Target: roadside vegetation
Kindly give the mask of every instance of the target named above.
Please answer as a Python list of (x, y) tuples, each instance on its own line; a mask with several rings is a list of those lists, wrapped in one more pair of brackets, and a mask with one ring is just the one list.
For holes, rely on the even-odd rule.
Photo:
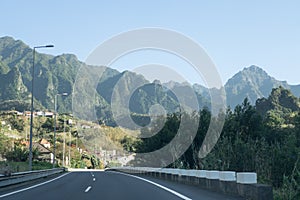
[[(198, 112), (200, 119), (197, 134), (188, 150), (177, 160), (168, 166), (173, 168), (217, 170), (227, 170), (241, 172), (256, 172), (258, 176), (258, 183), (273, 185), (275, 199), (300, 199), (300, 100), (294, 96), (289, 90), (280, 87), (273, 90), (268, 98), (258, 99), (254, 106), (250, 104), (247, 98), (239, 105), (234, 108), (228, 108), (225, 119), (225, 123), (220, 137), (213, 149), (205, 158), (199, 158), (199, 152), (211, 119), (218, 120), (218, 116), (211, 117), (211, 112), (205, 108)], [(63, 130), (67, 132), (66, 149), (70, 148), (71, 160), (70, 167), (77, 168), (103, 168), (107, 166), (121, 166), (115, 159), (106, 165), (98, 152), (102, 151), (99, 147), (109, 150), (117, 149), (121, 152), (126, 151), (133, 153), (150, 152), (159, 149), (169, 143), (176, 135), (180, 122), (180, 113), (169, 114), (163, 128), (155, 135), (149, 138), (137, 139), (137, 132), (122, 129), (118, 127), (111, 127), (90, 122), (81, 121), (69, 115), (62, 115), (58, 116), (57, 139), (57, 154), (58, 166), (62, 166)], [(0, 168), (10, 167), (11, 171), (22, 171), (27, 170), (28, 162), (28, 149), (23, 141), (28, 141), (29, 127), (29, 118), (6, 112), (0, 115), (0, 160)], [(34, 142), (44, 138), (53, 144), (53, 118), (34, 117)], [(44, 169), (53, 167), (51, 163), (39, 160), (39, 152), (34, 149), (34, 159), (33, 170)], [(64, 125), (63, 121), (70, 119), (84, 125), (79, 129), (69, 123)], [(142, 134), (152, 131), (144, 128)], [(189, 116), (193, 121), (193, 116)], [(158, 119), (157, 123), (162, 122)], [(136, 158), (135, 162), (140, 158)]]
[[(108, 127), (104, 125), (100, 125), (96, 123), (79, 120), (74, 118), (70, 115), (60, 114), (57, 119), (56, 142), (56, 157), (57, 167), (63, 167), (63, 145), (65, 140), (65, 157), (70, 156), (69, 163), (65, 163), (65, 167), (80, 168), (87, 168), (102, 169), (107, 166), (120, 166), (117, 160), (105, 161), (99, 157), (100, 152), (99, 148), (100, 146), (102, 151), (117, 149), (121, 153), (123, 149), (121, 142), (124, 138), (134, 134), (133, 131), (124, 132), (119, 127)], [(29, 116), (20, 115), (15, 111), (4, 111), (0, 113), (0, 173), (6, 171), (12, 172), (28, 171), (29, 144), (30, 120)], [(51, 146), (47, 149), (51, 152), (53, 152), (53, 145), (54, 140), (53, 136), (54, 118), (50, 117), (36, 116), (38, 117), (34, 117), (33, 128), (33, 143), (38, 143), (43, 139), (49, 142)], [(50, 160), (45, 160), (40, 151), (33, 146), (33, 170), (46, 169), (52, 168), (52, 164)], [(97, 145), (99, 151), (95, 152), (95, 144)], [(71, 120), (73, 124), (66, 123)]]
[[(253, 107), (246, 98), (241, 105), (237, 105), (233, 110), (228, 109), (226, 115), (226, 119), (222, 133), (217, 143), (209, 154), (205, 158), (201, 159), (198, 155), (204, 138), (206, 134), (211, 117), (211, 113), (208, 109), (204, 109), (199, 112), (200, 120), (197, 134), (188, 150), (177, 160), (168, 167), (176, 168), (216, 170), (227, 170), (241, 172), (256, 172), (258, 176), (258, 182), (264, 184), (269, 184), (273, 186), (275, 199), (280, 199), (285, 200), (290, 199), (300, 199), (300, 100), (294, 96), (289, 90), (280, 87), (273, 90), (268, 98), (258, 99)], [(170, 114), (164, 127), (159, 133), (152, 137), (143, 139), (136, 141), (126, 140), (123, 144), (125, 148), (129, 147), (137, 152), (150, 152), (159, 149), (167, 144), (172, 140), (176, 133), (180, 123), (180, 114)], [(213, 120), (218, 120), (218, 117), (213, 117)]]

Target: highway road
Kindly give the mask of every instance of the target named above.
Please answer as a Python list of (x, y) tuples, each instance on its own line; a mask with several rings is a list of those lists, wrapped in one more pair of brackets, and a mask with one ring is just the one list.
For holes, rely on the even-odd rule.
[(167, 181), (146, 177), (142, 177), (125, 174), (117, 172), (93, 171), (87, 171), (83, 172), (69, 172), (61, 175), (61, 176), (33, 185), (25, 185), (12, 191), (0, 192), (0, 199), (7, 200), (55, 200), (86, 200), (94, 200), (98, 199), (105, 200), (136, 200), (172, 200), (183, 199), (187, 200), (192, 199), (215, 200), (232, 200), (243, 199), (236, 197), (226, 196), (208, 191), (203, 190), (194, 186), (185, 185), (173, 182)]

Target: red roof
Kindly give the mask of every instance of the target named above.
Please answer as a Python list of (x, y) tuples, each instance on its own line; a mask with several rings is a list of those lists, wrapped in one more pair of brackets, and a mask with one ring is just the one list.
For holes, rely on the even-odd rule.
[(51, 143), (46, 140), (47, 139), (42, 138), (39, 143), (42, 144), (49, 144)]

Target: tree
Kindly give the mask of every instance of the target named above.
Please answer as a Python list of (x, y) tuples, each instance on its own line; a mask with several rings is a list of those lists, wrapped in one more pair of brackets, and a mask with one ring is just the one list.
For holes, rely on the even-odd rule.
[(19, 118), (15, 115), (12, 115), (9, 119), (9, 123), (10, 123), (12, 128), (18, 130), (20, 132), (22, 132), (24, 129), (25, 123), (23, 119)]
[(17, 145), (15, 145), (12, 150), (7, 152), (5, 155), (5, 157), (8, 161), (23, 162), (27, 161), (29, 153), (28, 150)]
[(128, 152), (134, 152), (135, 150), (135, 144), (136, 144), (134, 139), (132, 137), (126, 136), (119, 142), (123, 145), (123, 149), (127, 151)]
[(54, 128), (54, 119), (52, 118), (47, 118), (45, 122), (42, 124), (42, 128), (43, 128), (47, 130), (47, 132), (52, 132)]

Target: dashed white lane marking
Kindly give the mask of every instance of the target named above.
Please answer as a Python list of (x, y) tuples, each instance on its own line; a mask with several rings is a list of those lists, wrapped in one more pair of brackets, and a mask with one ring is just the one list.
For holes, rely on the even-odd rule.
[(93, 178), (93, 181), (96, 181), (96, 178)]
[(69, 174), (70, 174), (70, 172), (65, 174), (64, 174), (60, 176), (45, 182), (35, 185), (22, 189), (12, 192), (2, 195), (0, 197), (1, 198), (15, 194), (21, 192), (32, 189), (45, 184), (49, 183), (65, 176)]
[(85, 193), (89, 192), (89, 190), (93, 187), (89, 186), (88, 186), (85, 191)]
[(154, 185), (171, 193), (185, 200), (192, 200), (192, 199), (177, 192), (171, 189), (161, 185), (152, 181), (136, 176), (129, 174), (119, 172), (111, 171), (109, 172), (112, 173), (116, 173), (132, 177), (139, 179)]

